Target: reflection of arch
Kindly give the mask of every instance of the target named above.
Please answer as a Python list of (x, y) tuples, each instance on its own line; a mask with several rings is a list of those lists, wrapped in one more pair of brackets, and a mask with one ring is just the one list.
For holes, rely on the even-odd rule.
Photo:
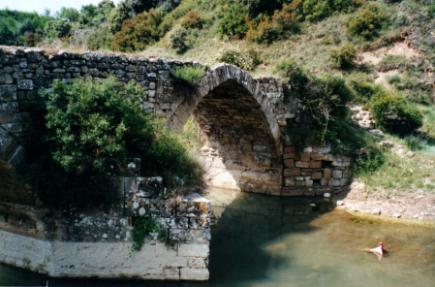
[(281, 186), (281, 165), (278, 154), (279, 133), (273, 112), (273, 107), (268, 98), (260, 81), (254, 79), (245, 71), (230, 65), (221, 65), (207, 73), (198, 84), (194, 97), (179, 106), (172, 119), (183, 124), (192, 113), (199, 124), (201, 132), (207, 140), (202, 152), (207, 173), (206, 180), (210, 185), (233, 188), (247, 191), (279, 194)]

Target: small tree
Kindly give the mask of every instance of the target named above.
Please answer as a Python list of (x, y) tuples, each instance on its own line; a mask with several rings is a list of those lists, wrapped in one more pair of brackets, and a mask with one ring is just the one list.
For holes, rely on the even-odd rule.
[(354, 63), (356, 56), (356, 50), (354, 46), (350, 44), (346, 44), (337, 49), (333, 49), (330, 51), (330, 55), (335, 67), (343, 69), (347, 69), (351, 68), (354, 64)]

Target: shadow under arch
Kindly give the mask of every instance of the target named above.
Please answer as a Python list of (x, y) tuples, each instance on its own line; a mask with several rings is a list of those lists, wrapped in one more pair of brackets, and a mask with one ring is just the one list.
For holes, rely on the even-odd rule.
[(231, 65), (222, 65), (206, 73), (197, 86), (193, 96), (188, 97), (175, 111), (170, 121), (177, 126), (182, 126), (187, 120), (190, 115), (194, 116), (199, 126), (201, 134), (205, 144), (201, 149), (200, 154), (206, 171), (205, 180), (207, 185), (216, 187), (236, 189), (243, 191), (280, 195), (282, 183), (282, 163), (279, 156), (281, 147), (279, 129), (273, 114), (273, 106), (268, 99), (266, 88), (260, 81), (252, 78), (249, 73)]

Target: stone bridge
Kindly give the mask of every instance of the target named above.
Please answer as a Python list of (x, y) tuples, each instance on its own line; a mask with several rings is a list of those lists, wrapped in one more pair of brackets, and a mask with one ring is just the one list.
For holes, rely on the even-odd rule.
[(283, 196), (320, 194), (338, 190), (347, 184), (350, 174), (347, 169), (350, 163), (348, 159), (339, 155), (332, 155), (329, 147), (308, 147), (302, 152), (298, 153), (288, 144), (289, 138), (284, 133), (286, 124), (290, 121), (298, 121), (298, 99), (291, 99), (285, 103), (283, 92), (285, 85), (279, 79), (269, 78), (254, 79), (249, 73), (231, 65), (220, 65), (214, 68), (204, 67), (206, 73), (196, 86), (192, 86), (176, 78), (173, 72), (179, 66), (202, 66), (197, 63), (151, 59), (121, 54), (50, 52), (34, 49), (0, 47), (0, 155), (13, 164), (19, 161), (22, 153), (21, 139), (31, 130), (31, 116), (38, 104), (38, 89), (48, 87), (53, 79), (69, 79), (77, 77), (87, 77), (102, 78), (113, 75), (123, 82), (134, 80), (145, 88), (145, 92), (142, 103), (144, 111), (155, 113), (167, 119), (168, 124), (174, 128), (182, 127), (192, 114), (199, 125), (204, 144), (200, 151), (206, 171), (205, 179), (209, 185)]

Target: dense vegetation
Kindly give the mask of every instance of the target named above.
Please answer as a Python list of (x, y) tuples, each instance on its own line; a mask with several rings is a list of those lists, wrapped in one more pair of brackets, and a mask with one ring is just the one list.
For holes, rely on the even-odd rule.
[[(376, 149), (376, 139), (351, 123), (346, 105), (351, 103), (360, 105), (371, 112), (378, 128), (384, 131), (388, 140), (405, 145), (418, 154), (408, 161), (417, 165), (421, 158), (435, 158), (433, 151), (435, 119), (433, 81), (431, 77), (435, 55), (432, 32), (435, 21), (433, 0), (372, 1), (368, 0), (271, 0), (211, 1), (207, 0), (155, 1), (125, 0), (116, 5), (106, 0), (97, 5), (88, 5), (79, 10), (66, 8), (55, 15), (41, 15), (4, 10), (0, 12), (0, 44), (39, 45), (54, 45), (65, 47), (136, 52), (149, 56), (160, 56), (199, 61), (208, 64), (223, 62), (235, 65), (256, 75), (269, 76), (275, 72), (290, 83), (293, 88), (286, 92), (287, 97), (300, 97), (310, 129), (298, 130), (290, 126), (288, 131), (295, 143), (301, 146), (311, 143), (331, 142), (340, 150), (348, 150), (357, 147), (362, 148), (358, 162), (364, 171), (377, 172), (377, 182), (386, 177), (385, 169), (396, 169), (400, 166), (406, 166), (388, 151)], [(190, 67), (173, 72), (176, 77), (193, 84), (204, 72)], [(415, 55), (394, 51), (397, 43), (404, 43), (415, 51)], [(402, 174), (402, 178), (390, 179), (406, 186), (404, 178), (410, 178)], [(367, 53), (380, 59), (373, 62), (364, 57)]]
[(141, 174), (145, 176), (159, 175), (164, 177), (166, 186), (200, 184), (200, 170), (176, 137), (152, 115), (141, 111), (140, 100), (144, 93), (141, 87), (133, 83), (123, 84), (111, 77), (102, 80), (83, 79), (79, 78), (69, 83), (55, 80), (50, 88), (42, 91), (44, 109), (39, 120), (35, 124), (32, 130), (36, 139), (31, 140), (31, 145), (26, 149), (28, 153), (20, 175), (35, 188), (36, 196), (49, 205), (78, 203), (86, 207), (90, 203), (104, 203), (105, 199), (110, 202), (116, 194), (116, 186), (112, 176), (125, 174), (126, 163), (133, 158), (141, 158)]

